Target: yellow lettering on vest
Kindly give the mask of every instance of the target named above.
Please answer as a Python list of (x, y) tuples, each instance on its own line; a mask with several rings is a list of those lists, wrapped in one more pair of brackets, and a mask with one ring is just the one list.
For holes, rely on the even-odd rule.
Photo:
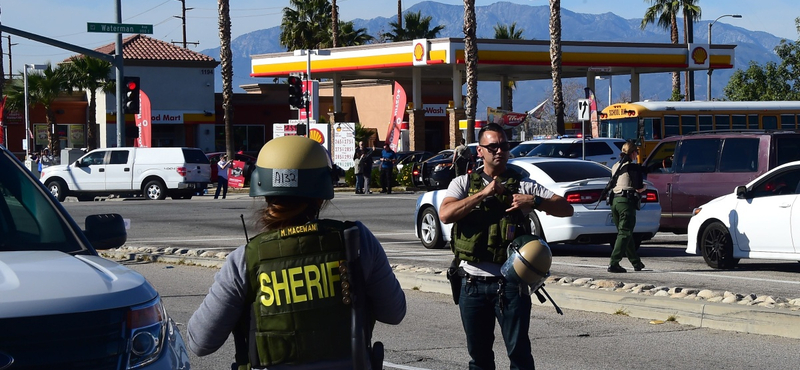
[(275, 299), (274, 293), (271, 287), (271, 280), (268, 273), (259, 273), (259, 280), (261, 288), (261, 292), (264, 294), (260, 298), (261, 304), (265, 306), (270, 306), (274, 303)]
[[(294, 303), (304, 302), (308, 300), (306, 294), (298, 293), (298, 289), (303, 287), (305, 284), (303, 278), (303, 267), (295, 267), (288, 269), (290, 286), (291, 286), (292, 299)], [(297, 278), (299, 274), (300, 279)]]
[(283, 282), (279, 283), (275, 271), (271, 272), (271, 276), (273, 281), (273, 288), (275, 291), (275, 295), (276, 303), (278, 306), (282, 305), (281, 300), (280, 293), (283, 292), (286, 298), (286, 304), (290, 304), (292, 303), (288, 278), (287, 274), (287, 270), (281, 270), (280, 273), (281, 273), (282, 281)]
[(328, 289), (331, 295), (335, 295), (334, 284), (336, 281), (340, 281), (340, 277), (338, 271), (338, 267), (340, 263), (339, 261), (332, 261), (334, 262), (329, 262), (325, 264), (325, 272), (328, 277)]
[(328, 295), (321, 284), (320, 280), (321, 276), (319, 267), (315, 265), (308, 265), (303, 267), (305, 276), (305, 282), (307, 286), (307, 294), (309, 300), (314, 300), (315, 296), (314, 291), (316, 291), (316, 298), (327, 298)]
[(285, 228), (280, 230), (280, 237), (282, 238), (286, 237), (305, 233), (316, 232), (318, 231), (318, 223), (311, 223), (313, 224), (308, 224), (290, 227)]

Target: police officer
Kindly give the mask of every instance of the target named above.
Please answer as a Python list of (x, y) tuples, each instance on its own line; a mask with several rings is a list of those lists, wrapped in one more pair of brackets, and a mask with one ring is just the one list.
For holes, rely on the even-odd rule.
[(534, 369), (534, 364), (528, 332), (531, 309), (531, 298), (524, 286), (517, 281), (506, 281), (501, 272), (501, 267), (508, 257), (507, 247), (516, 238), (529, 232), (527, 216), (534, 208), (562, 218), (573, 215), (573, 208), (566, 200), (532, 180), (507, 167), (509, 144), (502, 127), (496, 124), (487, 124), (479, 133), (478, 155), (484, 159), (484, 169), (457, 177), (451, 181), (440, 209), (440, 221), (453, 224), (451, 247), (460, 262), (459, 273), (462, 277), (458, 302), (470, 357), (469, 369), (495, 369), (493, 348), (495, 320), (499, 323), (512, 369)]
[(611, 190), (614, 194), (611, 205), (612, 217), (618, 231), (616, 241), (610, 258), (610, 262), (607, 272), (623, 273), (628, 271), (618, 264), (625, 255), (630, 261), (635, 271), (640, 271), (645, 267), (637, 253), (633, 233), (636, 221), (636, 212), (638, 208), (640, 194), (646, 190), (643, 180), (641, 165), (637, 164), (639, 151), (631, 140), (623, 144), (620, 160), (612, 166), (612, 173), (618, 176), (616, 184)]
[[(192, 316), (187, 324), (188, 346), (198, 356), (208, 355), (219, 349), (233, 331), (237, 349), (236, 364), (237, 368), (299, 369), (314, 368), (337, 369), (354, 369), (351, 348), (351, 283), (357, 280), (352, 272), (358, 268), (363, 272), (363, 298), (370, 318), (393, 325), (400, 323), (406, 312), (405, 296), (376, 237), (360, 222), (344, 222), (319, 218), (320, 210), (334, 196), (327, 153), (317, 142), (301, 136), (288, 136), (270, 140), (260, 151), (251, 180), (250, 196), (265, 198), (266, 206), (257, 213), (264, 231), (230, 254), (201, 305)], [(360, 253), (357, 263), (347, 264), (346, 243), (356, 244)]]

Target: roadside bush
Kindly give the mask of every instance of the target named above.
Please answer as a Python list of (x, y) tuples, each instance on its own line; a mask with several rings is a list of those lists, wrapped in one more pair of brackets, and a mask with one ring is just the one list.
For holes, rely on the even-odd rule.
[(345, 184), (348, 186), (355, 186), (355, 169), (356, 168), (352, 167), (351, 168), (345, 171)]
[(413, 164), (406, 164), (397, 174), (396, 179), (397, 183), (401, 186), (409, 187), (413, 186), (412, 180), (412, 176)]

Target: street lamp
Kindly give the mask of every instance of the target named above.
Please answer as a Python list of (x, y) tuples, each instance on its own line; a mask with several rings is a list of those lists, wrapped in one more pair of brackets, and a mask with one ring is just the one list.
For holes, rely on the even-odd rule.
[[(715, 22), (722, 18), (727, 17), (738, 18), (742, 18), (742, 15), (738, 14), (726, 14), (718, 17), (713, 21), (709, 23), (708, 28), (708, 35), (709, 55), (709, 59), (711, 54), (712, 32), (712, 27)], [(709, 69), (707, 73), (708, 77), (707, 78), (707, 97), (708, 101), (712, 101), (711, 92), (711, 78), (713, 69), (711, 69), (709, 63)]]
[(311, 94), (310, 96), (312, 87), (310, 82), (311, 80), (310, 76), (311, 68), (311, 54), (324, 56), (331, 54), (330, 50), (308, 49), (301, 49), (293, 51), (295, 56), (300, 56), (307, 55), (306, 76), (306, 87), (305, 98), (306, 102), (305, 106), (306, 114), (306, 134), (310, 124), (310, 116), (309, 109)]
[(601, 76), (596, 76), (595, 79), (598, 80), (608, 80), (609, 82), (608, 95), (608, 105), (609, 107), (612, 103), (612, 75), (610, 75), (606, 78)]
[(27, 131), (28, 131), (26, 136), (27, 142), (28, 158), (32, 150), (32, 144), (31, 137), (33, 134), (29, 117), (29, 105), (28, 82), (28, 68), (39, 70), (47, 69), (47, 65), (35, 64), (25, 64), (23, 72), (24, 78), (24, 104), (25, 126)]

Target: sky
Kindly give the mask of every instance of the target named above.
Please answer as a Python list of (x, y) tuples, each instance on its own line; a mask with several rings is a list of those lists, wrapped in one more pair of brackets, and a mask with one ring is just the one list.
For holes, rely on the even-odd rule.
[[(115, 33), (87, 33), (87, 23), (116, 23), (116, 2), (121, 1), (123, 23), (154, 25), (154, 33), (149, 36), (168, 42), (182, 42), (181, 1), (185, 1), (186, 7), (191, 9), (186, 12), (187, 43), (199, 42), (199, 45), (188, 44), (190, 49), (198, 51), (219, 46), (217, 0), (0, 0), (0, 21), (3, 25), (83, 47), (93, 49), (115, 41)], [(724, 14), (742, 14), (740, 19), (729, 17), (720, 19), (718, 23), (728, 23), (755, 31), (763, 31), (794, 41), (799, 37), (793, 20), (800, 15), (800, 8), (796, 7), (797, 0), (770, 0), (763, 2), (764, 6), (753, 6), (753, 0), (697, 0), (702, 7), (702, 20), (712, 20)], [(257, 30), (279, 26), (283, 8), (289, 5), (289, 0), (231, 0), (232, 38)], [(75, 54), (11, 34), (11, 60), (13, 73), (21, 72), (23, 64), (57, 63)], [(561, 0), (561, 7), (577, 13), (600, 14), (610, 12), (627, 19), (641, 18), (649, 4), (647, 0)], [(358, 18), (391, 17), (396, 15), (397, 4), (396, 0), (337, 0), (342, 21)], [(2, 40), (4, 71), (9, 72), (8, 34), (4, 33)], [(511, 2), (535, 6), (547, 6), (549, 0), (510, 0)], [(423, 0), (403, 0), (402, 6), (404, 10)], [(463, 0), (437, 0), (442, 3), (462, 6)], [(492, 4), (497, 0), (476, 0), (477, 7)]]

